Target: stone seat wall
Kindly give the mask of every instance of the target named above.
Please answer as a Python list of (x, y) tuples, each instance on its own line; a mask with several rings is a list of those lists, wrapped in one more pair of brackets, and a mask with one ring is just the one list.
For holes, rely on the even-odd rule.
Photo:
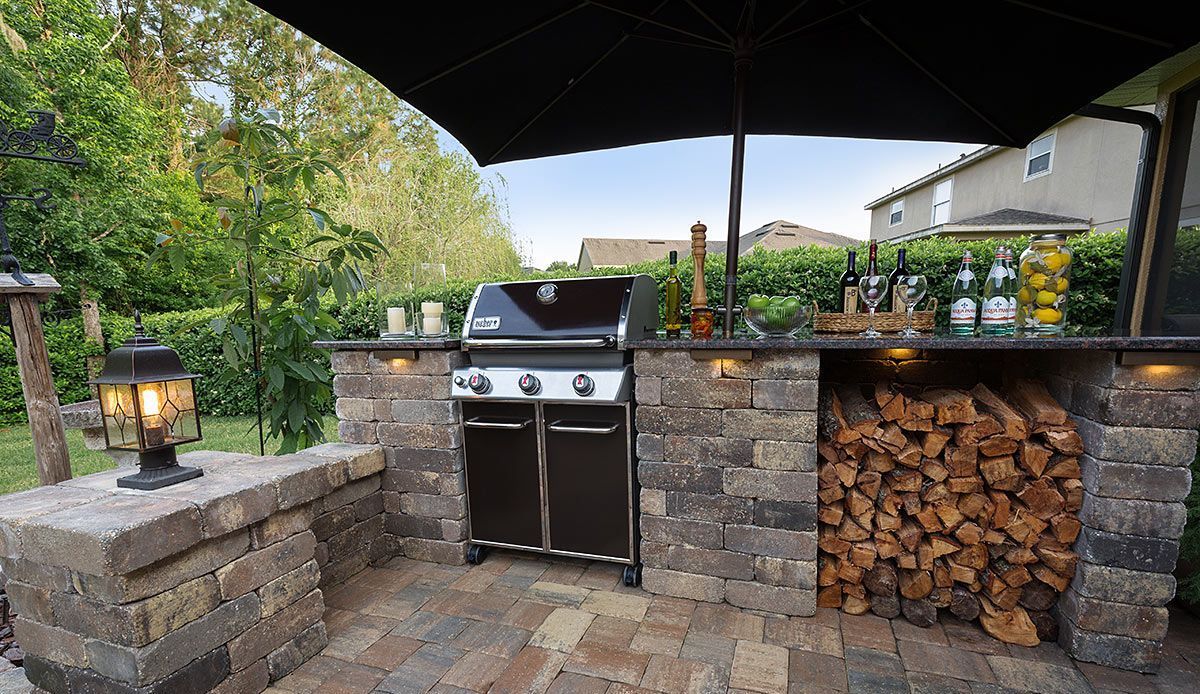
[(0, 565), (8, 578), (7, 590), (17, 615), (16, 636), (26, 653), (25, 672), (32, 683), (49, 692), (259, 692), (318, 652), (326, 643), (322, 586), (342, 582), (376, 560), (389, 556), (384, 531), (382, 480), (384, 453), (378, 446), (327, 444), (290, 455), (264, 458), (229, 453), (193, 452), (180, 455), (181, 464), (204, 467), (205, 476), (152, 492), (118, 489), (114, 481), (130, 470), (112, 470), (4, 497), (0, 503)]

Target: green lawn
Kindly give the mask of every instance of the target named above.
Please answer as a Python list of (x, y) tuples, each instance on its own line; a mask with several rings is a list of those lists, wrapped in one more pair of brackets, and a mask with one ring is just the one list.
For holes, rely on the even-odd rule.
[[(38, 486), (38, 481), (30, 432), (26, 425), (0, 427), (0, 495)], [(257, 432), (254, 417), (220, 417), (210, 416), (202, 418), (203, 441), (182, 447), (180, 451), (195, 450), (217, 450), (258, 454)], [(92, 451), (84, 447), (82, 433), (76, 430), (68, 430), (67, 439), (74, 477), (82, 476), (115, 467), (114, 461), (101, 451)], [(337, 425), (335, 417), (325, 419), (325, 433), (330, 440), (337, 440)], [(277, 445), (267, 440), (267, 452), (272, 453)]]

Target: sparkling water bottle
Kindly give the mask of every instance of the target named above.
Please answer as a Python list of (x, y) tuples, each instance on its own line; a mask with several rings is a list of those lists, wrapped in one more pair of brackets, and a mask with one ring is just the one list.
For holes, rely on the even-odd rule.
[(1004, 253), (1003, 248), (997, 248), (989, 273), (980, 290), (980, 330), (983, 335), (1003, 335), (1008, 324), (1009, 308), (1007, 292), (1009, 283), (1008, 272), (1004, 265)]
[(953, 335), (974, 335), (977, 316), (978, 283), (971, 269), (972, 256), (970, 251), (966, 250), (963, 254), (961, 265), (952, 287), (950, 313), (950, 330)]

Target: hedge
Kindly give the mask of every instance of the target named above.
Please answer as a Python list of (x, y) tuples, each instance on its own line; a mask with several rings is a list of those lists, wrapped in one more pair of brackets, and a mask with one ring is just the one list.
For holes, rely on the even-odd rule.
[[(192, 311), (147, 315), (144, 322), (148, 333), (179, 351), (185, 365), (203, 376), (198, 382), (198, 398), (204, 413), (223, 415), (251, 414), (254, 410), (253, 384), (248, 375), (228, 376), (219, 338), (207, 327), (210, 319), (223, 315), (222, 309), (201, 309)], [(738, 293), (741, 302), (751, 293), (795, 294), (828, 310), (838, 305), (837, 279), (845, 268), (846, 249), (807, 247), (778, 251), (756, 250), (740, 259)], [(1078, 236), (1069, 241), (1076, 254), (1068, 319), (1073, 331), (1093, 335), (1111, 330), (1125, 241), (1124, 232)], [(963, 242), (934, 238), (905, 243), (909, 267), (929, 277), (931, 294), (939, 299), (937, 324), (947, 325), (949, 292), (964, 248), (971, 250), (978, 264), (987, 267), (999, 243), (1023, 249), (1027, 239), (992, 240)], [(60, 401), (66, 404), (88, 398), (84, 358), (102, 351), (84, 340), (81, 321), (77, 318), (46, 326), (47, 340)], [(25, 421), (25, 410), (11, 342), (0, 340), (0, 425)], [(352, 340), (377, 337), (376, 297), (368, 293), (331, 310), (343, 325), (340, 337)], [(436, 300), (444, 302), (453, 333), (459, 331), (473, 291), (479, 280), (452, 280), (441, 290), (428, 290), (400, 298), (413, 301)], [(665, 259), (626, 268), (600, 269), (588, 275), (607, 275), (642, 272), (652, 275), (661, 288), (669, 270)], [(107, 315), (101, 321), (111, 348), (133, 333), (129, 318)], [(705, 273), (710, 298), (723, 294), (724, 257), (709, 256)], [(548, 279), (575, 276), (573, 271), (487, 278), (483, 281), (511, 279)], [(879, 263), (886, 272), (894, 266), (897, 247), (886, 243), (879, 249)], [(679, 270), (686, 291), (690, 290), (692, 279), (691, 263), (682, 263)], [(859, 246), (859, 271), (865, 268), (865, 244)]]

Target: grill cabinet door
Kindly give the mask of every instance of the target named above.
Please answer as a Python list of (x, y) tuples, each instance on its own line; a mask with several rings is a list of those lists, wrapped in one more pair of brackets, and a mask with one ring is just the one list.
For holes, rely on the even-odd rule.
[(549, 544), (551, 549), (609, 557), (632, 561), (631, 532), (632, 485), (631, 450), (627, 418), (628, 405), (548, 405), (544, 406)]
[(462, 406), (465, 438), (465, 460), (468, 508), (472, 540), (542, 549), (541, 494), (537, 433), (536, 409), (535, 404), (486, 402), (464, 402)]

